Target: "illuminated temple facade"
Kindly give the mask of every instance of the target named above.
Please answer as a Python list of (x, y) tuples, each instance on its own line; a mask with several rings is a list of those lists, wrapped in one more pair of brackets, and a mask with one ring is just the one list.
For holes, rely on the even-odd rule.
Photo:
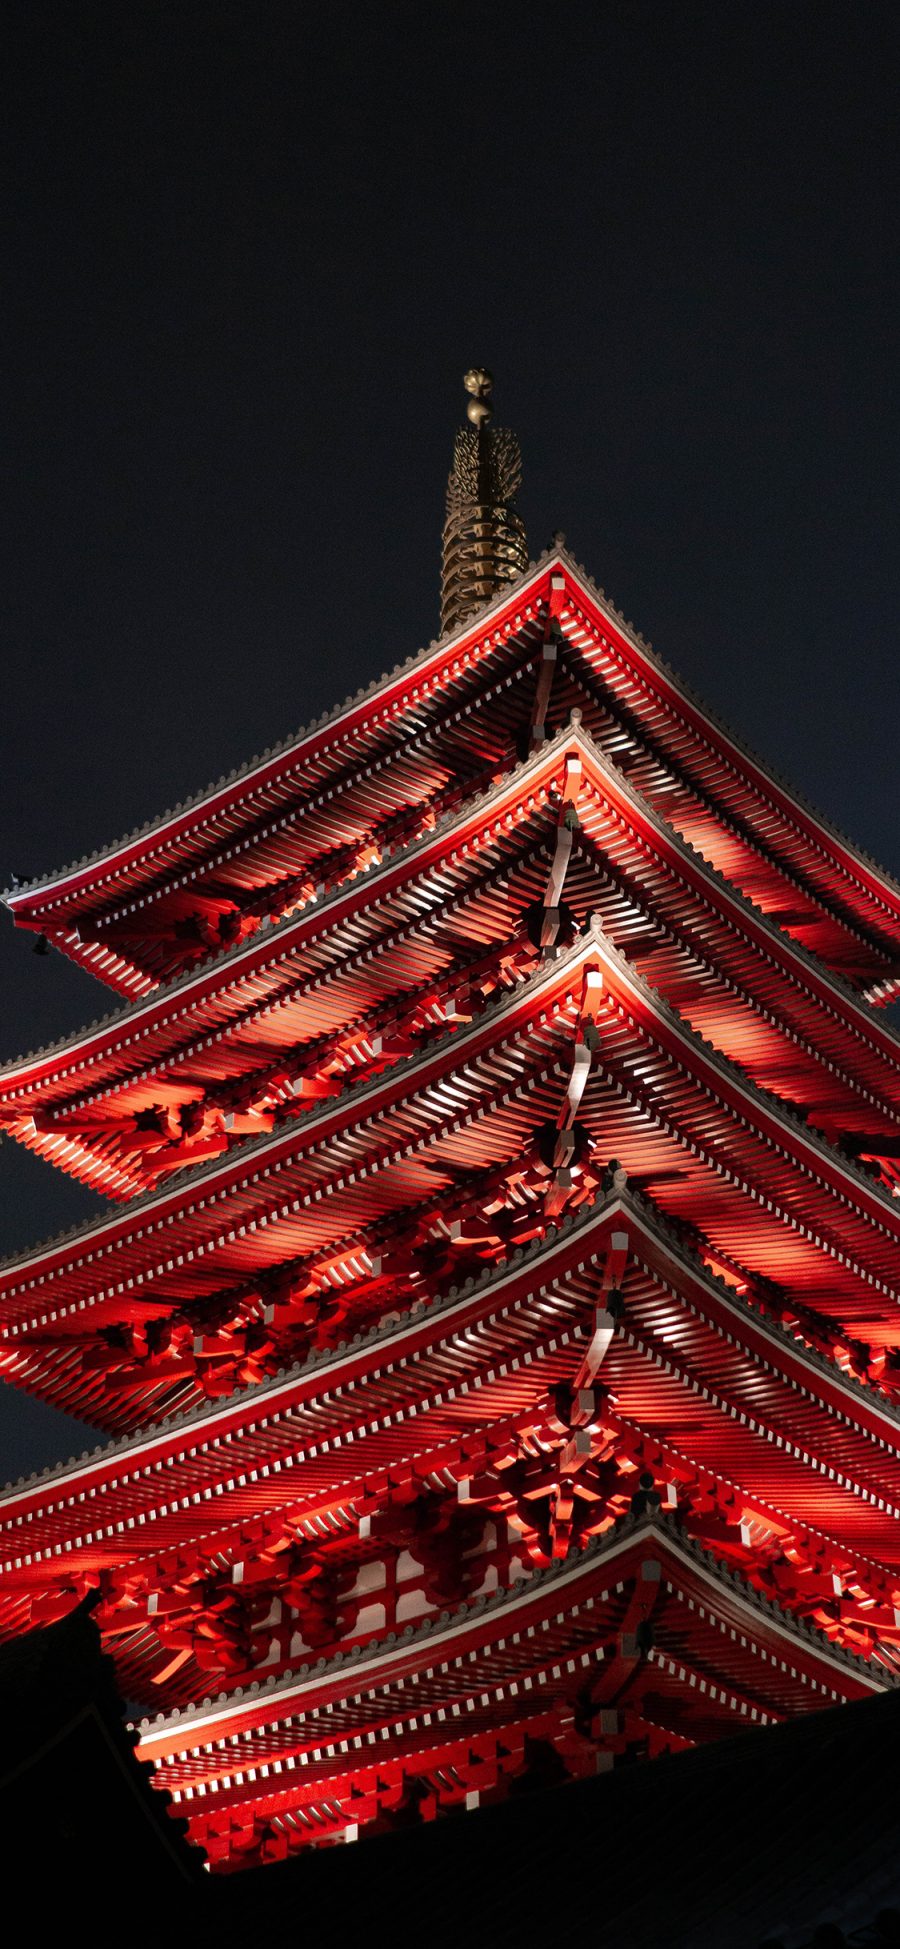
[(59, 1618), (94, 1591), (95, 1616), (156, 1776), (216, 1870), (497, 1799), (530, 1779), (574, 1778), (895, 1687), (900, 1673), (900, 1040), (880, 1009), (900, 990), (900, 888), (747, 752), (626, 623), (561, 544), (529, 565), (515, 505), (518, 449), (491, 425), (487, 375), (475, 372), (448, 493), (442, 638), (296, 737), (122, 843), (5, 897), (15, 920), (94, 973), (116, 998), (111, 1015), (0, 1072), (0, 1123), (9, 1135), (111, 1199), (105, 1215), (0, 1267), (0, 1370), (9, 1381), (97, 1427), (103, 1445), (0, 1496), (0, 1633), (8, 1638)]

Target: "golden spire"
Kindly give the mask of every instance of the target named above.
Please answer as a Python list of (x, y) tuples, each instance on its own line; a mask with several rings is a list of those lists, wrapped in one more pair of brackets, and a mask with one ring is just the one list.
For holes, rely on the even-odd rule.
[(491, 427), (493, 376), (483, 368), (471, 368), (464, 376), (469, 427), (459, 429), (455, 437), (453, 469), (449, 477), (442, 551), (441, 632), (454, 628), (485, 604), (529, 565), (524, 526), (512, 503), (521, 481), (521, 458), (517, 439), (508, 429)]

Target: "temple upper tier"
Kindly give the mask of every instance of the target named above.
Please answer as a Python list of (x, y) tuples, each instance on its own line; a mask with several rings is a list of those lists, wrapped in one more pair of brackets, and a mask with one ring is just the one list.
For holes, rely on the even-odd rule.
[(563, 549), (554, 549), (465, 623), (312, 726), (188, 803), (91, 858), (9, 892), (4, 897), (17, 925), (34, 929), (125, 997), (144, 996), (333, 892), (391, 849), (400, 848), (564, 724), (575, 706), (597, 747), (677, 832), (795, 939), (873, 1000), (884, 1001), (900, 990), (900, 887), (750, 755), (646, 645)]

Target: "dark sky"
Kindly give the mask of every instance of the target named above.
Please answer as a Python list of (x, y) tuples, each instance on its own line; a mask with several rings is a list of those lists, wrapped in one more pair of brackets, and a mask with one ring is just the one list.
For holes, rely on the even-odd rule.
[[(160, 812), (306, 721), (434, 636), (443, 490), (467, 363), (494, 368), (498, 417), (519, 432), (526, 466), (522, 506), (535, 554), (557, 528), (625, 613), (737, 729), (885, 864), (900, 872), (896, 819), (898, 520), (897, 7), (866, 4), (480, 4), (65, 4), (18, 0), (3, 50), (7, 229), (2, 332), (6, 414), (0, 883), (62, 865)], [(106, 1012), (106, 990), (0, 925), (0, 1055), (12, 1056)], [(48, 1167), (6, 1143), (0, 1150), (0, 1250), (15, 1250), (91, 1213), (95, 1202)], [(7, 1390), (0, 1392), (0, 1480), (83, 1447), (84, 1431)]]

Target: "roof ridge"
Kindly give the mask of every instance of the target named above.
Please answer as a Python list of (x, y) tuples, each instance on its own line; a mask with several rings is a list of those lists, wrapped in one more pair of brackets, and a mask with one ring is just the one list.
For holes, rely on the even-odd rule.
[(576, 558), (566, 544), (561, 543), (558, 549), (560, 558), (614, 619), (617, 625), (657, 669), (668, 677), (691, 703), (701, 711), (738, 751), (821, 826), (825, 832), (869, 868), (892, 889), (900, 904), (900, 873), (896, 875), (884, 866), (824, 812), (797, 786), (758, 752), (681, 674), (677, 668), (661, 655), (624, 615), (590, 573)]
[(592, 738), (573, 716), (542, 747), (511, 765), (500, 784), (496, 781), (444, 811), (428, 830), (416, 836), (411, 842), (362, 868), (331, 889), (314, 893), (306, 903), (275, 919), (264, 915), (255, 934), (217, 952), (142, 996), (131, 999), (60, 1038), (0, 1064), (0, 1087), (11, 1072), (73, 1044), (174, 996), (194, 982), (205, 980), (251, 953), (261, 945), (261, 937), (277, 946), (280, 936), (346, 897), (349, 886), (358, 887), (395, 868), (400, 850), (411, 856), (429, 847), (438, 836), (478, 810), (522, 774), (540, 767), (550, 753), (580, 731), (593, 744)]
[[(301, 1129), (330, 1114), (338, 1103), (343, 1105), (370, 1089), (374, 1091), (389, 1077), (417, 1063), (425, 1053), (432, 1053), (442, 1045), (460, 1044), (467, 1035), (476, 1035), (489, 1016), (507, 1003), (514, 1003), (569, 961), (574, 964), (583, 953), (587, 937), (584, 933), (552, 961), (539, 961), (533, 971), (512, 990), (487, 997), (481, 1014), (459, 1032), (431, 1037), (414, 1054), (399, 1057), (379, 1071), (376, 1077), (364, 1077), (347, 1085), (339, 1098), (313, 1101), (308, 1110), (300, 1109), (291, 1127)], [(109, 1212), (83, 1220), (42, 1241), (0, 1260), (0, 1279), (9, 1271), (81, 1235), (86, 1236), (101, 1223), (127, 1222), (133, 1215), (136, 1223), (149, 1206), (180, 1189), (202, 1191), (204, 1181), (223, 1167), (222, 1156), (205, 1164), (189, 1166), (173, 1174), (163, 1187), (157, 1186), (138, 1194)], [(285, 1126), (275, 1131), (243, 1137), (225, 1159), (252, 1161), (255, 1154), (274, 1147), (285, 1135)]]
[(613, 753), (604, 751), (583, 723), (580, 734), (592, 747), (603, 764), (615, 772), (624, 796), (640, 807), (651, 821), (664, 831), (676, 848), (696, 864), (706, 877), (723, 888), (774, 940), (785, 946), (803, 962), (856, 1007), (864, 1018), (872, 1022), (888, 1040), (896, 1041), (900, 1058), (900, 1029), (840, 972), (775, 921), (746, 891), (712, 862), (699, 847), (685, 837), (658, 809), (622, 768)]
[(451, 1308), (464, 1296), (511, 1275), (529, 1259), (538, 1257), (549, 1245), (554, 1247), (562, 1236), (577, 1231), (622, 1200), (620, 1190), (603, 1193), (549, 1227), (542, 1238), (533, 1238), (511, 1252), (509, 1257), (489, 1264), (477, 1275), (469, 1275), (460, 1284), (452, 1283), (430, 1301), (420, 1301), (402, 1309), (392, 1309), (393, 1317), (365, 1327), (330, 1348), (316, 1349), (264, 1379), (236, 1388), (225, 1403), (203, 1401), (86, 1450), (63, 1463), (56, 1463), (0, 1487), (0, 1504), (5, 1499), (102, 1457), (120, 1452), (163, 1431), (173, 1432), (228, 1411), (243, 1400), (264, 1399), (291, 1379), (337, 1364), (353, 1352), (402, 1335), (406, 1330)]
[(469, 636), (477, 636), (526, 584), (560, 554), (552, 543), (511, 581), (507, 583), (485, 607), (454, 628), (444, 632), (365, 684), (323, 713), (198, 791), (123, 835), (64, 866), (53, 869), (0, 893), (1, 904), (67, 877), (111, 855), (213, 797), (218, 792), (235, 783), (338, 720), (350, 709), (377, 695), (378, 691), (440, 650)]
[(675, 1004), (665, 998), (603, 931), (595, 916), (589, 924), (594, 935), (602, 938), (604, 949), (623, 969), (627, 975), (680, 1033), (693, 1042), (724, 1076), (728, 1077), (766, 1108), (772, 1109), (787, 1124), (794, 1127), (821, 1155), (853, 1176), (864, 1188), (876, 1194), (895, 1215), (897, 1202), (892, 1192), (870, 1176), (855, 1159), (846, 1156), (813, 1126), (797, 1113), (786, 1100), (752, 1079), (736, 1059), (727, 1057), (687, 1021)]

